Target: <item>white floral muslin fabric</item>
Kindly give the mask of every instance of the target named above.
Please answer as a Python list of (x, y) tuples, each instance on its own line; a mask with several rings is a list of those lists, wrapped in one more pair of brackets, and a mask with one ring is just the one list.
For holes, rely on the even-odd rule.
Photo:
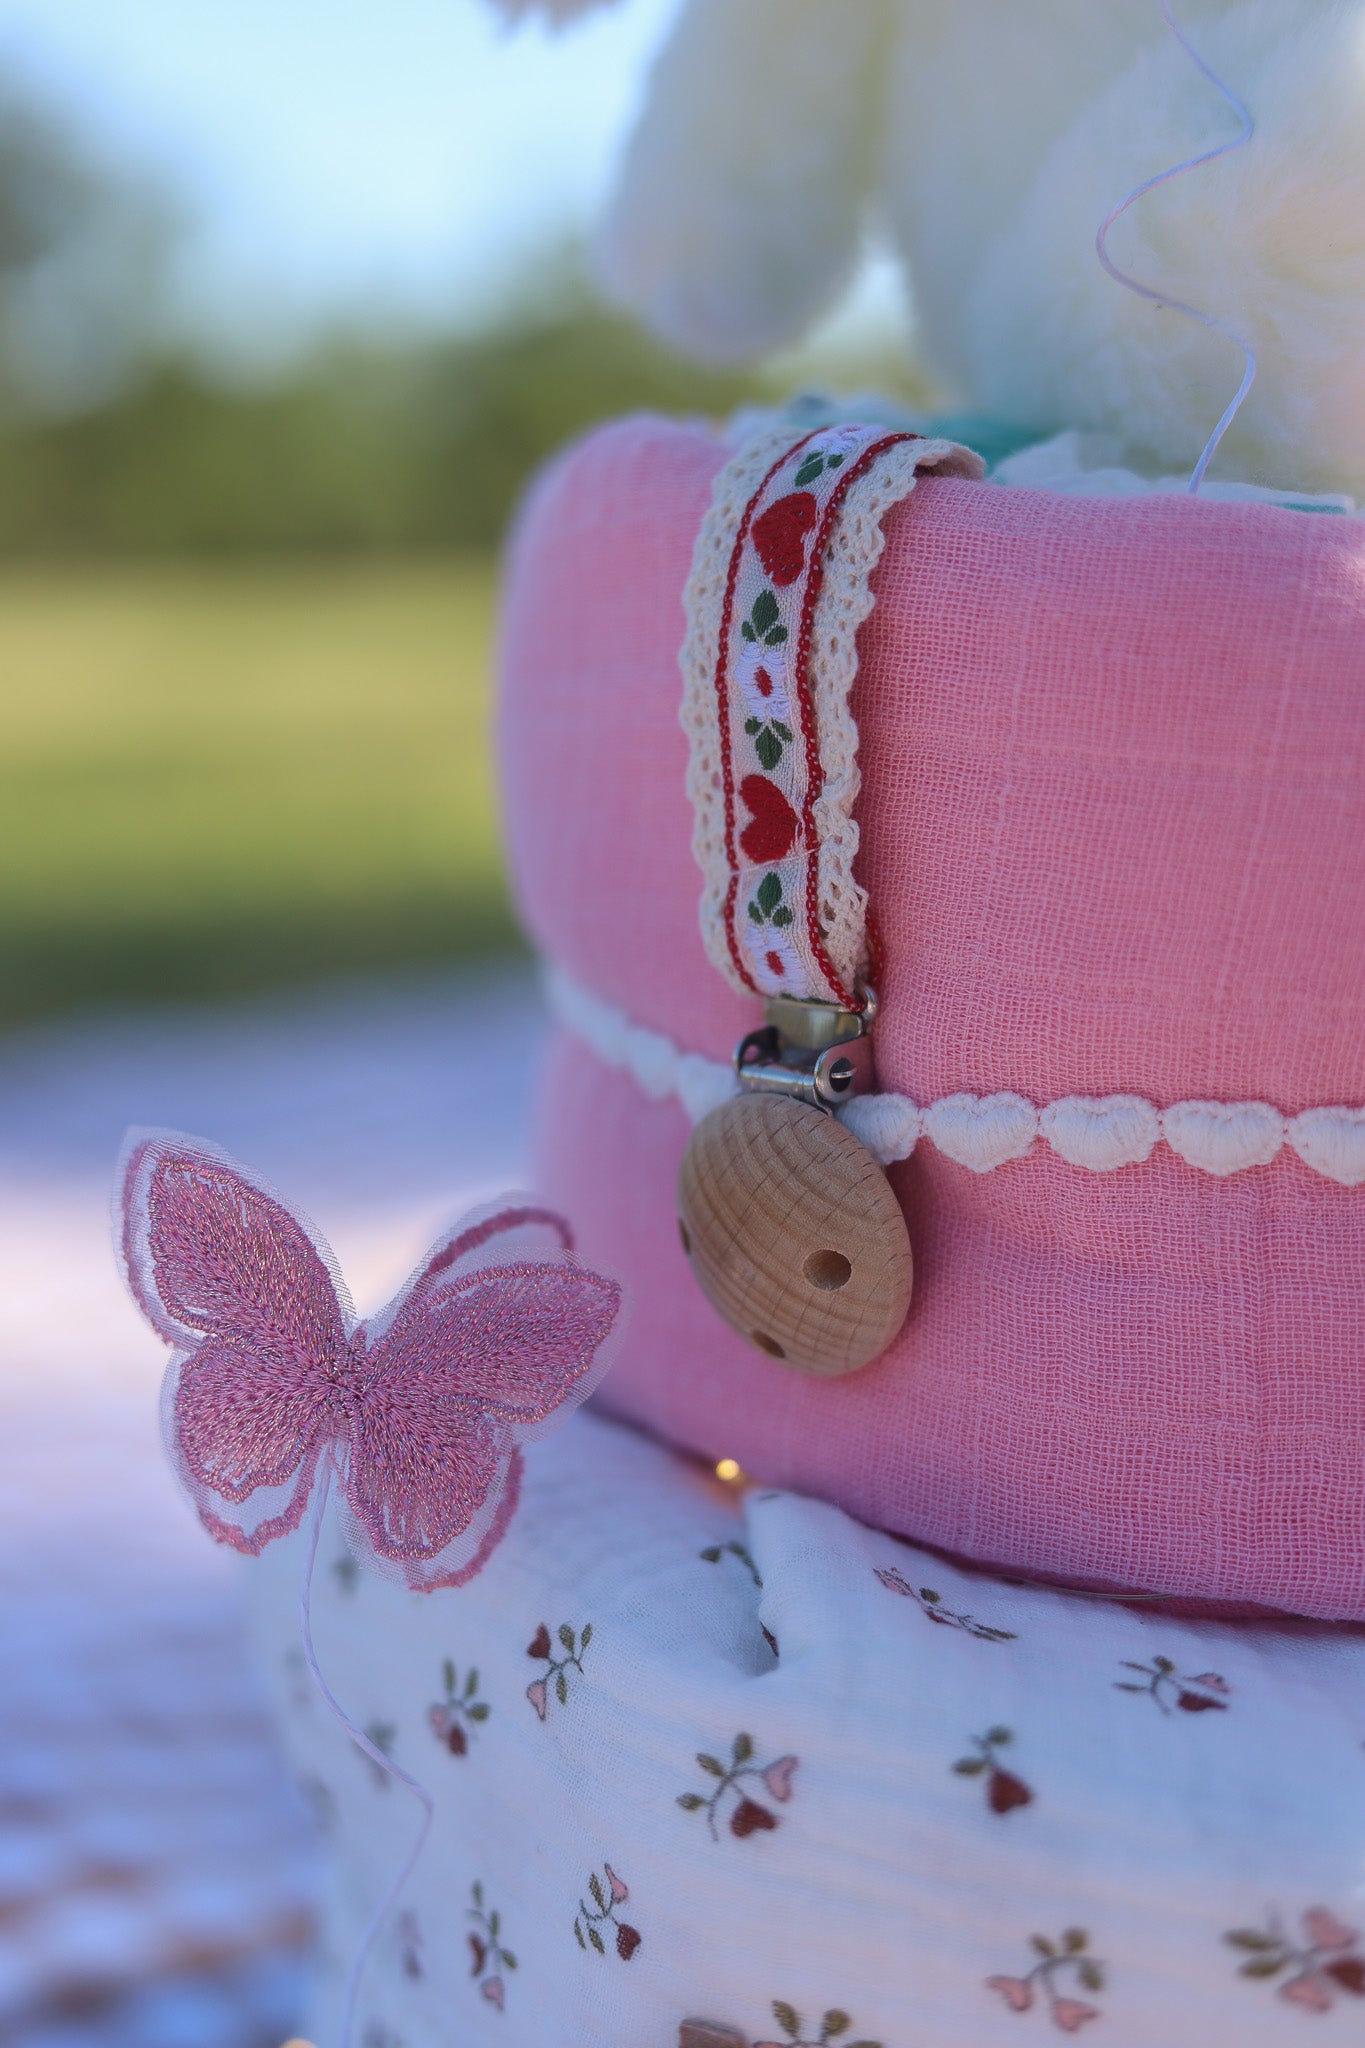
[[(731, 1489), (662, 1448), (587, 1413), (529, 1453), (523, 1504), (501, 1549), (471, 1586), (423, 1598), (356, 1571), (334, 1529), (325, 1531), (313, 1603), (319, 1661), (348, 1713), (435, 1797), (433, 1837), (367, 1971), (357, 2038), (368, 2048), (1004, 2048), (1079, 2033), (1115, 2048), (1200, 2048), (1365, 2040), (1365, 1630), (1209, 1622), (1001, 1582), (862, 1527), (834, 1507), (759, 1487)], [(354, 1750), (310, 1690), (296, 1644), (297, 1538), (252, 1565), (257, 1624), (300, 1774), (329, 1840), (332, 1864), (311, 2037), (333, 2039), (341, 1984), (364, 1921), (413, 1839), (415, 1803)]]

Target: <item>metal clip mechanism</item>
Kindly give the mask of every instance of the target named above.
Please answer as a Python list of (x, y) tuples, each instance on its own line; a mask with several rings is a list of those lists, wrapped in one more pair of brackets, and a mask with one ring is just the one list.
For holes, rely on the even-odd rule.
[(779, 996), (764, 1002), (765, 1025), (742, 1038), (734, 1053), (734, 1067), (742, 1091), (782, 1094), (828, 1112), (872, 1086), (873, 1068), (870, 1029), (877, 1005), (872, 990), (866, 990), (866, 1010), (861, 1014), (830, 1003)]

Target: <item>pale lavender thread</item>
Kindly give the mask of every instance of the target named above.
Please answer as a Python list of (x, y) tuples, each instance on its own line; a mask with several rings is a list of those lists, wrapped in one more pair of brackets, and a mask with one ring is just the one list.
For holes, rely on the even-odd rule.
[(346, 1714), (327, 1684), (317, 1662), (311, 1628), (311, 1588), (333, 1470), (331, 1455), (324, 1453), (314, 1488), (307, 1546), (300, 1583), (299, 1600), (300, 1631), (305, 1664), (322, 1699), (354, 1744), (379, 1768), (406, 1786), (424, 1808), (421, 1826), (406, 1859), (382, 1897), (362, 1935), (347, 1976), (340, 2019), (340, 2048), (350, 2048), (356, 2000), (364, 1967), (379, 1932), (411, 1876), (422, 1854), (435, 1815), (433, 1798), (420, 1783), (384, 1754)]
[(1156, 306), (1189, 317), (1234, 343), (1243, 353), (1245, 367), (1238, 390), (1215, 427), (1191, 475), (1188, 486), (1189, 494), (1197, 494), (1205, 479), (1209, 464), (1249, 393), (1257, 372), (1257, 357), (1251, 345), (1217, 317), (1173, 297), (1121, 270), (1109, 256), (1107, 244), (1110, 230), (1130, 207), (1152, 190), (1192, 170), (1211, 163), (1251, 142), (1256, 125), (1246, 105), (1200, 54), (1173, 16), (1169, 0), (1158, 0), (1164, 22), (1191, 60), (1234, 110), (1242, 124), (1242, 134), (1228, 142), (1191, 157), (1147, 179), (1131, 190), (1109, 213), (1097, 231), (1095, 247), (1099, 262), (1112, 279)]

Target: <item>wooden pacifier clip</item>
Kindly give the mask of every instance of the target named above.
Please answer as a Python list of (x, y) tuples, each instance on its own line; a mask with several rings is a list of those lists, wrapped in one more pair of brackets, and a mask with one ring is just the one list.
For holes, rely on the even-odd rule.
[(771, 430), (745, 446), (721, 471), (698, 541), (685, 599), (689, 628), (681, 655), (695, 852), (704, 877), (700, 922), (708, 957), (737, 991), (763, 999), (765, 1022), (735, 1049), (739, 1093), (695, 1128), (677, 1182), (681, 1237), (699, 1285), (726, 1321), (759, 1350), (812, 1374), (837, 1377), (879, 1357), (900, 1330), (912, 1298), (913, 1262), (903, 1213), (879, 1163), (836, 1118), (840, 1105), (871, 1086), (875, 967), (866, 893), (855, 879), (858, 734), (850, 709), (858, 630), (873, 606), (870, 579), (883, 547), (881, 520), (927, 470), (979, 477), (979, 460), (958, 445), (862, 424), (827, 427), (792, 440), (790, 429)]

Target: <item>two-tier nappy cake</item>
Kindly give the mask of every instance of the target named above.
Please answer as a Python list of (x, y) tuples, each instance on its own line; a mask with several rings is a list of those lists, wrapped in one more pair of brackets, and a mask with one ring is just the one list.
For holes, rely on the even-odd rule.
[[(554, 1018), (526, 1205), (440, 1246), (386, 1316), (357, 1327), (310, 1280), (305, 1316), (271, 1309), (287, 1385), (229, 1472), (235, 1382), (183, 1345), (171, 1416), (177, 1458), (206, 1515), (241, 1528), (260, 1634), (330, 1856), (311, 2037), (364, 2048), (1009, 2048), (1080, 2032), (1114, 2048), (1275, 2048), (1365, 2029), (1365, 530), (1316, 405), (1362, 238), (1201, 321), (1183, 269), (1200, 190), (1242, 248), (1285, 232), (1266, 196), (1325, 107), (1314, 144), (1337, 180), (1365, 175), (1333, 124), (1348, 28), (1365, 48), (1365, 16), (1304, 4), (960, 9), (689, 0), (627, 164), (608, 250), (618, 285), (684, 343), (767, 343), (815, 303), (878, 178), (971, 416), (809, 399), (727, 424), (636, 416), (567, 449), (532, 485), (505, 573), (498, 732), (511, 877)], [(1081, 179), (1112, 136), (1063, 316), (1010, 269), (1061, 153)], [(162, 1275), (197, 1222), (132, 1178), (129, 1269)], [(1032, 411), (1018, 384), (1093, 327), (1072, 413), (1046, 379)], [(280, 1210), (250, 1229), (281, 1246), (281, 1300), (310, 1254)], [(1020, 307), (1017, 363), (961, 324)], [(296, 1635), (300, 1567), (312, 1563), (307, 1660)]]

